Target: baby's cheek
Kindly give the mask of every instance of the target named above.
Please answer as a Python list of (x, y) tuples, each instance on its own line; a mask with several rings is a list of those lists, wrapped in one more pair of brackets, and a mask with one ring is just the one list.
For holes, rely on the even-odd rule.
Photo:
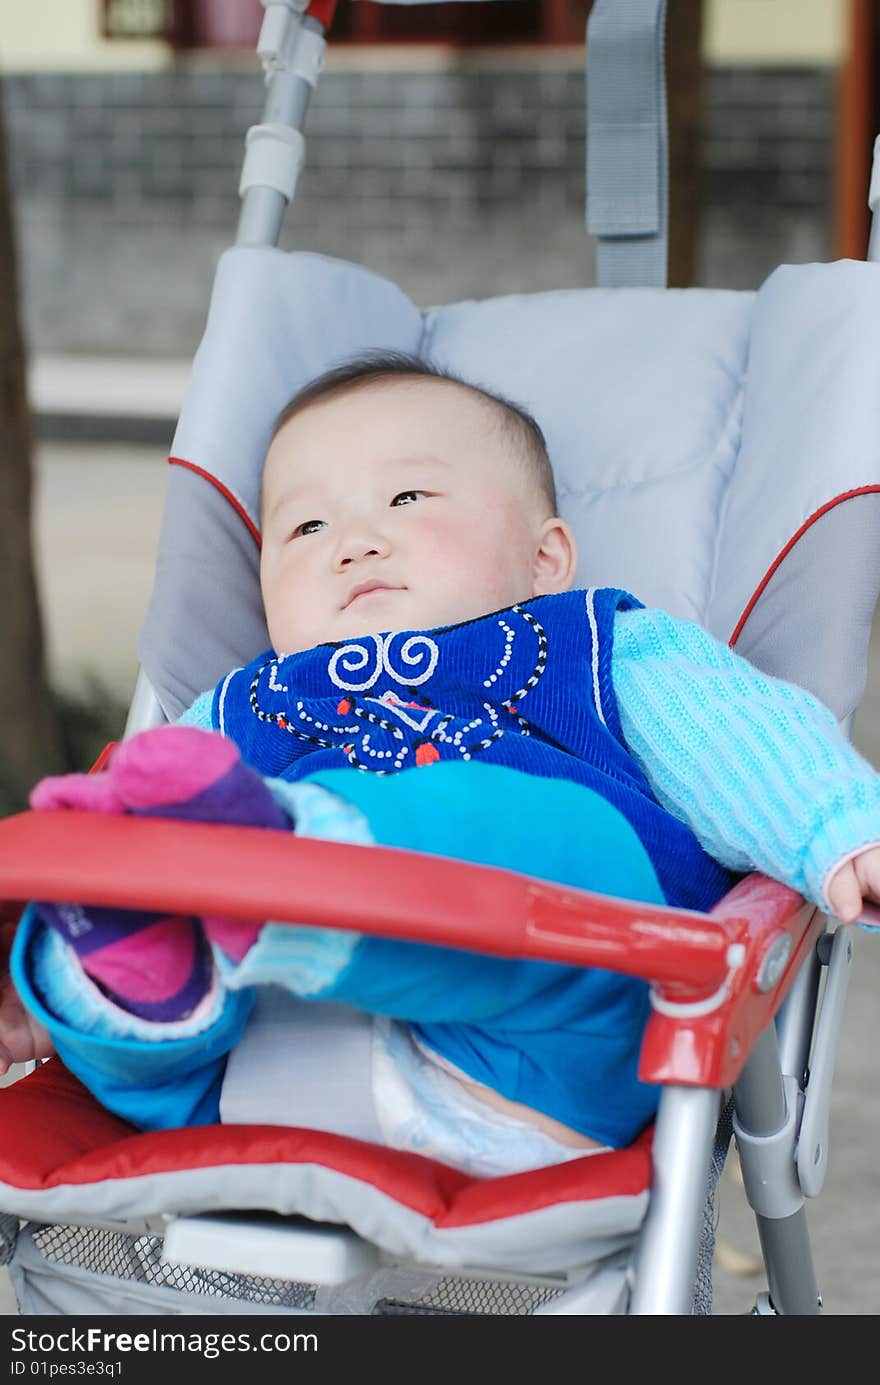
[(438, 547), (431, 556), (432, 560), (425, 574), (434, 590), (439, 594), (443, 592), (449, 595), (472, 594), (485, 590), (487, 578), (480, 556), (471, 549), (451, 545), (444, 547)]
[(265, 616), (274, 647), (290, 649), (292, 641), (297, 634), (302, 621), (304, 598), (304, 586), (301, 574), (297, 572), (293, 564), (280, 562), (273, 565), (263, 574), (261, 585)]

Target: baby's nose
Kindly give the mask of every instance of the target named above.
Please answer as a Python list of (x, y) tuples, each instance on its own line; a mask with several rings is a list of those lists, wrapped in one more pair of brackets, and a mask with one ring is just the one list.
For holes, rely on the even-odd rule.
[(370, 557), (387, 557), (390, 551), (388, 540), (378, 532), (363, 530), (347, 535), (340, 544), (338, 552), (338, 566), (342, 568)]
[(347, 556), (340, 556), (340, 566), (343, 567), (371, 556), (380, 556), (378, 548), (369, 548), (361, 550), (355, 551), (350, 551)]

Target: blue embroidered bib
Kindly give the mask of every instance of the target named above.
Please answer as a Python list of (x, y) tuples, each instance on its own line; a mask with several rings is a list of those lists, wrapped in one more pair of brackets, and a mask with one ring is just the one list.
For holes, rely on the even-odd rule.
[(237, 744), (245, 760), (265, 775), (291, 780), (346, 766), (381, 774), (426, 767), (439, 760), (484, 760), (540, 776), (573, 780), (601, 794), (629, 820), (645, 846), (669, 904), (708, 910), (730, 886), (731, 876), (703, 851), (692, 831), (656, 803), (644, 774), (625, 747), (613, 689), (611, 662), (614, 612), (642, 604), (625, 592), (604, 587), (539, 597), (483, 617), (444, 628), (363, 636), (281, 657), (269, 650), (219, 683), (212, 704), (212, 725)]

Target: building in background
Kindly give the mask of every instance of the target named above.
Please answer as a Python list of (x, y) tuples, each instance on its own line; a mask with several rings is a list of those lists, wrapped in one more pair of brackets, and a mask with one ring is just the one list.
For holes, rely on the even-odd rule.
[[(34, 351), (189, 357), (201, 334), (216, 258), (234, 235), (244, 133), (259, 117), (264, 89), (252, 47), (263, 10), (255, 0), (2, 0), (0, 55), (18, 208), (28, 336)], [(419, 304), (592, 283), (594, 249), (584, 230), (585, 116), (583, 34), (587, 0), (497, 0), (492, 5), (380, 6), (365, 0), (341, 0), (326, 67), (308, 116), (306, 169), (281, 244), (356, 260), (397, 281)], [(694, 283), (719, 287), (754, 288), (778, 262), (830, 258), (835, 250), (834, 156), (839, 82), (853, 0), (705, 0), (703, 11), (703, 117), (700, 147), (700, 229)]]

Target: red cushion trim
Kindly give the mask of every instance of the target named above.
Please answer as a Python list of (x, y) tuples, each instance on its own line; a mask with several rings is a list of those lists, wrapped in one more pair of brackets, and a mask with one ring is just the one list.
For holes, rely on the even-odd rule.
[(0, 1092), (0, 1104), (5, 1128), (15, 1132), (15, 1139), (0, 1151), (0, 1183), (29, 1191), (240, 1164), (317, 1164), (370, 1184), (381, 1192), (442, 1228), (465, 1227), (535, 1211), (566, 1201), (587, 1201), (642, 1193), (650, 1183), (650, 1130), (626, 1151), (587, 1157), (547, 1169), (489, 1180), (474, 1180), (431, 1159), (320, 1132), (265, 1125), (216, 1125), (143, 1134), (104, 1110), (57, 1058)]
[(127, 1122), (105, 1110), (56, 1057), (0, 1092), (2, 1108), (15, 1123), (16, 1138), (0, 1143), (0, 1178), (20, 1188), (38, 1189), (52, 1185), (54, 1171), (131, 1135), (134, 1130)]
[(307, 14), (313, 17), (322, 24), (326, 33), (332, 24), (336, 7), (336, 0), (313, 0), (307, 7)]
[(176, 465), (190, 470), (212, 484), (225, 498), (245, 525), (258, 548), (261, 549), (261, 535), (258, 529), (240, 501), (233, 492), (208, 471), (189, 461), (175, 456), (170, 456), (168, 460), (170, 465)]
[(597, 1154), (530, 1172), (484, 1180), (469, 1180), (456, 1197), (446, 1217), (433, 1219), (438, 1227), (453, 1228), (474, 1225), (541, 1210), (561, 1203), (591, 1201), (623, 1196), (638, 1196), (649, 1188), (651, 1181), (651, 1145), (653, 1132), (653, 1127), (645, 1132), (628, 1148), (603, 1154)]
[(804, 523), (787, 543), (769, 567), (748, 602), (729, 640), (729, 647), (733, 649), (749, 617), (769, 582), (786, 557), (811, 526), (829, 511), (844, 501), (862, 495), (880, 492), (880, 485), (869, 485), (840, 494), (815, 511)]
[(91, 775), (103, 770), (109, 763), (118, 745), (117, 741), (111, 741), (106, 744), (88, 771)]

